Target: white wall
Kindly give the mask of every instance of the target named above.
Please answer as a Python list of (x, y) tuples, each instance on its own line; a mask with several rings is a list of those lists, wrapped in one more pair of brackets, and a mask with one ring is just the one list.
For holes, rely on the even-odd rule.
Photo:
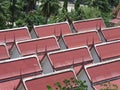
[(91, 84), (84, 70), (84, 68), (77, 76), (78, 80), (86, 81), (86, 86), (87, 84), (88, 88), (87, 90), (94, 90), (91, 86)]
[(24, 87), (23, 83), (21, 82), (17, 88), (16, 90), (26, 90)]
[(37, 38), (37, 36), (34, 30), (33, 30), (30, 32), (32, 39)]
[(93, 62), (96, 63), (100, 62), (100, 60), (97, 54), (97, 51), (96, 53), (94, 46), (90, 51), (93, 58)]
[(20, 57), (20, 54), (16, 46), (15, 44), (10, 52), (11, 58), (16, 58)]
[(106, 41), (101, 31), (98, 31), (99, 34), (102, 41), (102, 42), (106, 42)]
[(62, 38), (61, 37), (58, 41), (60, 48), (61, 49), (66, 49), (65, 43), (64, 42)]
[(43, 70), (43, 74), (45, 74), (53, 72), (53, 69), (49, 61), (47, 56), (45, 56), (41, 63), (41, 66)]

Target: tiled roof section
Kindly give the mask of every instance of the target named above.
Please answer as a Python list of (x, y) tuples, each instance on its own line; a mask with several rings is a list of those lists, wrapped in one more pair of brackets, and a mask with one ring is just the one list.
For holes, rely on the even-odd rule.
[(112, 61), (105, 63), (100, 64), (87, 67), (86, 66), (86, 70), (88, 74), (88, 75), (90, 78), (90, 79), (92, 82), (93, 83), (104, 80), (110, 79), (115, 77), (120, 76), (120, 69), (119, 71), (120, 67), (120, 60), (115, 60), (113, 61)]
[(21, 27), (23, 28), (15, 28), (8, 30), (0, 30), (0, 43), (11, 43), (12, 42), (13, 43), (15, 41), (19, 41), (31, 39), (30, 35), (26, 27)]
[(43, 52), (49, 51), (48, 52), (50, 51), (59, 50), (60, 48), (58, 44), (57, 40), (53, 35), (52, 37), (48, 37), (37, 39), (31, 40), (20, 42), (17, 43), (17, 46), (19, 51), (22, 56), (27, 55), (33, 54)]
[(114, 24), (118, 24), (120, 21), (120, 19), (114, 18), (116, 19), (112, 19), (110, 22)]
[(102, 61), (107, 60), (113, 58), (119, 57), (120, 55), (120, 41), (117, 42), (107, 43), (106, 43), (98, 45), (95, 46), (97, 47), (95, 47), (98, 54)]
[(20, 79), (15, 79), (17, 80), (13, 80), (5, 82), (0, 83), (0, 90), (16, 90), (17, 87), (20, 82)]
[(63, 37), (64, 41), (68, 48), (70, 48), (82, 46), (88, 45), (89, 46), (93, 44), (100, 43), (101, 41), (99, 36), (97, 32), (95, 31), (91, 31), (89, 32), (74, 34), (66, 35)]
[(120, 20), (120, 9), (116, 17), (117, 18), (112, 19), (110, 22), (114, 24), (119, 24)]
[(87, 47), (81, 47), (83, 48), (79, 48), (71, 49), (59, 52), (49, 54), (49, 56), (50, 60), (53, 65), (53, 67), (57, 69), (58, 68), (66, 67), (70, 65), (70, 66), (74, 64), (82, 64), (84, 62), (90, 62), (91, 61), (92, 63), (92, 59)]
[[(116, 90), (120, 90), (120, 79), (118, 79), (116, 80), (110, 81), (110, 85), (111, 85), (110, 87), (111, 89), (116, 87), (113, 85), (117, 85), (118, 89)], [(94, 86), (95, 90), (100, 90), (105, 88), (104, 83), (100, 84)], [(105, 84), (109, 85), (107, 81)]]
[(48, 90), (47, 87), (47, 85), (51, 86), (53, 89), (54, 90), (57, 88), (55, 85), (56, 82), (60, 82), (63, 86), (64, 85), (63, 82), (65, 79), (69, 79), (73, 77), (75, 77), (73, 72), (71, 71), (65, 71), (67, 72), (63, 72), (55, 74), (45, 76), (33, 79), (25, 81), (25, 84), (27, 88), (27, 90)]
[(53, 24), (41, 26), (36, 26), (34, 29), (38, 37), (43, 37), (55, 35), (56, 36), (61, 36), (59, 35), (63, 34), (61, 35), (71, 33), (70, 27), (69, 27), (68, 23), (64, 22), (62, 23)]
[(97, 30), (101, 28), (105, 28), (107, 26), (103, 23), (105, 22), (101, 19), (103, 18), (99, 18), (95, 19), (91, 19), (82, 21), (83, 20), (74, 22), (74, 26), (75, 28), (78, 32), (83, 31), (93, 30)]
[(0, 61), (3, 60), (11, 58), (10, 57), (9, 52), (8, 54), (8, 50), (5, 45), (0, 45)]
[(117, 15), (117, 19), (120, 19), (120, 10), (119, 10)]
[(30, 74), (37, 72), (41, 72), (42, 70), (40, 66), (36, 57), (35, 56), (31, 57), (33, 56), (29, 57), (26, 57), (18, 59), (7, 60), (4, 62), (0, 62), (0, 80), (11, 78), (16, 77), (21, 75), (25, 75)]
[(102, 32), (104, 36), (107, 41), (120, 40), (120, 27), (115, 27), (111, 28), (103, 29)]

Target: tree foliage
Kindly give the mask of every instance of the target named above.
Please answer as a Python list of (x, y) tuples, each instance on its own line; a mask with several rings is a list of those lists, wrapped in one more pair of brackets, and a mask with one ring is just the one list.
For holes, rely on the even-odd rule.
[(99, 90), (118, 90), (118, 86), (115, 84), (113, 84), (109, 82), (101, 84), (101, 89)]
[(56, 89), (52, 89), (54, 88), (49, 85), (47, 85), (48, 90), (87, 90), (87, 85), (85, 84), (85, 80), (84, 82), (76, 79), (75, 78), (71, 78), (68, 80), (69, 79), (64, 79), (63, 83), (65, 84), (63, 86), (60, 82), (56, 82), (55, 85), (57, 88)]
[[(28, 27), (32, 27), (33, 25), (37, 25), (41, 24), (50, 23), (60, 22), (68, 20), (68, 17), (70, 21), (75, 20), (79, 20), (91, 18), (102, 17), (104, 18), (106, 24), (109, 25), (109, 21), (113, 16), (112, 11), (114, 6), (116, 9), (114, 10), (116, 14), (117, 13), (119, 9), (119, 3), (118, 5), (119, 0), (83, 0), (76, 0), (74, 8), (76, 8), (70, 12), (67, 11), (68, 1), (69, 0), (64, 0), (64, 4), (63, 7), (60, 7), (60, 5), (59, 0), (0, 0), (1, 4), (0, 2), (0, 29), (16, 27), (26, 26), (27, 25)], [(94, 13), (91, 13), (92, 12)]]
[(46, 24), (47, 23), (50, 16), (52, 15), (56, 15), (57, 14), (60, 7), (59, 4), (59, 0), (41, 0), (41, 4), (40, 9), (43, 16), (45, 16), (46, 20)]

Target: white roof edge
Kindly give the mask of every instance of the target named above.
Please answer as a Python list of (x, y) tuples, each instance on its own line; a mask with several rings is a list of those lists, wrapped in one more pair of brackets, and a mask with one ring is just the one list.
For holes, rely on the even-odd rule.
[(98, 32), (95, 30), (90, 30), (86, 31), (82, 31), (77, 33), (71, 33), (63, 35), (63, 38), (65, 36), (69, 36), (82, 34), (92, 32)]
[(37, 60), (37, 55), (32, 55), (28, 56), (22, 57), (17, 58), (9, 59), (2, 61), (0, 61), (0, 65), (2, 63), (5, 63), (13, 61), (18, 61), (18, 60), (30, 58), (35, 57)]
[(98, 66), (99, 65), (111, 63), (116, 61), (120, 61), (120, 58), (116, 58), (118, 59), (114, 59), (101, 62), (88, 65), (85, 66), (85, 70), (86, 69), (90, 67)]
[(116, 27), (111, 27), (103, 28), (100, 30), (106, 30), (113, 29), (120, 28), (120, 26), (114, 26)]
[(25, 27), (19, 27), (15, 28), (5, 29), (0, 30), (0, 32), (9, 31), (20, 29), (24, 29), (24, 28), (28, 30), (27, 26), (23, 26)]
[(17, 41), (16, 44), (21, 43), (30, 42), (43, 39), (55, 38), (57, 41), (57, 37), (56, 39), (55, 35), (50, 36), (44, 37), (32, 39), (21, 41)]
[(4, 43), (0, 43), (0, 46), (8, 46)]
[(94, 20), (102, 19), (103, 21), (103, 18), (101, 17), (97, 17), (99, 18), (94, 18), (81, 20), (75, 21), (73, 21), (73, 23), (82, 22)]
[(31, 56), (36, 57), (38, 64), (41, 70), (43, 70), (41, 64), (40, 64), (38, 56), (35, 54)]
[(48, 76), (57, 74), (66, 72), (71, 71), (72, 71), (74, 75), (74, 70), (72, 69), (65, 69), (63, 70), (57, 71), (46, 74), (39, 75), (26, 78), (23, 79), (23, 82), (27, 82), (25, 81), (30, 80), (40, 78)]
[(34, 28), (39, 27), (47, 26), (51, 25), (55, 25), (67, 23), (68, 25), (68, 22), (66, 21), (62, 22), (55, 23), (47, 24), (42, 25), (34, 26)]
[(120, 40), (116, 40), (116, 41), (105, 42), (101, 43), (95, 45), (95, 47), (102, 45), (106, 45), (114, 43), (119, 43), (120, 41)]
[(83, 48), (87, 48), (88, 50), (88, 46), (82, 46), (78, 47), (72, 48), (62, 50), (51, 52), (48, 53), (48, 55), (53, 54), (65, 52), (72, 50), (80, 49)]

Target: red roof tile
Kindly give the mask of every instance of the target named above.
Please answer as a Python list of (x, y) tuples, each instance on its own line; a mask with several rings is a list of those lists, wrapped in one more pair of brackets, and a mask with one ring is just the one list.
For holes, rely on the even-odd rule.
[(28, 31), (26, 27), (21, 27), (23, 28), (15, 28), (7, 30), (0, 30), (0, 43), (8, 43), (16, 41), (20, 41), (24, 40), (31, 39), (31, 38)]
[(49, 53), (48, 56), (50, 60), (53, 65), (54, 68), (57, 68), (66, 67), (70, 65), (70, 66), (74, 64), (80, 64), (84, 61), (85, 62), (92, 62), (92, 58), (89, 52), (87, 47), (81, 47), (79, 48), (71, 49), (62, 51), (58, 52), (60, 51), (57, 52)]
[(107, 41), (117, 40), (120, 39), (120, 27), (115, 27), (111, 28), (103, 29), (102, 32), (104, 36)]
[(20, 79), (15, 79), (17, 80), (13, 80), (5, 82), (0, 83), (0, 90), (15, 90), (20, 82)]
[(80, 74), (79, 73), (83, 68), (83, 66), (81, 65), (77, 66), (75, 66), (74, 69), (76, 75)]
[(101, 44), (99, 46), (99, 44), (95, 46), (97, 47), (95, 47), (98, 54), (102, 61), (107, 60), (113, 58), (119, 57), (120, 55), (120, 42), (119, 41), (117, 42), (113, 42)]
[(68, 23), (64, 22), (63, 23), (51, 24), (50, 25), (38, 26), (35, 27), (35, 31), (38, 37), (43, 37), (55, 35), (56, 36), (60, 36), (61, 32), (62, 34), (66, 34), (71, 33), (70, 27), (69, 27)]
[(16, 59), (7, 60), (3, 62), (0, 62), (0, 80), (10, 78), (16, 77), (17, 76), (29, 74), (37, 72), (41, 72), (42, 71), (37, 59), (36, 56), (31, 56), (27, 57)]
[(120, 19), (120, 9), (117, 15), (117, 18)]
[(29, 79), (25, 81), (25, 85), (27, 89), (28, 90), (48, 90), (47, 87), (47, 85), (51, 86), (53, 89), (54, 90), (56, 89), (55, 83), (58, 82), (59, 82), (63, 85), (64, 85), (63, 82), (65, 79), (69, 79), (73, 77), (75, 78), (75, 76), (73, 72), (71, 71), (68, 71), (64, 72), (60, 72), (60, 73), (45, 75), (47, 76), (36, 77), (32, 79)]
[(17, 44), (18, 49), (20, 53), (22, 56), (27, 55), (38, 53), (48, 51), (59, 50), (60, 48), (57, 42), (57, 39), (53, 36), (51, 37), (40, 38), (38, 39), (30, 40), (19, 42)]
[(5, 45), (0, 45), (0, 61), (3, 60), (11, 58), (10, 57), (9, 52), (8, 54), (8, 50)]
[(120, 19), (116, 18), (114, 20), (113, 18), (110, 22), (114, 24), (116, 24), (120, 23)]
[(116, 60), (114, 60), (107, 62), (100, 63), (98, 64), (86, 67), (86, 69), (87, 73), (90, 78), (90, 79), (92, 82), (93, 83), (104, 80), (110, 79), (115, 77), (120, 76), (120, 69), (119, 71), (120, 67), (120, 59)]
[(88, 45), (88, 46), (93, 44), (94, 42), (94, 44), (99, 43), (101, 42), (100, 38), (97, 32), (95, 31), (91, 31), (89, 32), (80, 33), (74, 34), (66, 35), (63, 37), (64, 41), (68, 48), (78, 47), (81, 46)]
[[(117, 85), (118, 89), (116, 90), (120, 90), (120, 79), (118, 79), (116, 80), (110, 81), (111, 87), (111, 88), (115, 88), (115, 87), (111, 85)], [(95, 90), (100, 90), (105, 88), (106, 87), (101, 84), (99, 84), (94, 86)], [(106, 84), (107, 84), (107, 83), (106, 82)]]
[(84, 20), (74, 22), (74, 26), (75, 28), (78, 32), (83, 31), (94, 30), (98, 30), (100, 28), (105, 28), (107, 26), (103, 23), (105, 22), (101, 19), (103, 18), (95, 18), (97, 19), (92, 19), (86, 20), (82, 21)]

